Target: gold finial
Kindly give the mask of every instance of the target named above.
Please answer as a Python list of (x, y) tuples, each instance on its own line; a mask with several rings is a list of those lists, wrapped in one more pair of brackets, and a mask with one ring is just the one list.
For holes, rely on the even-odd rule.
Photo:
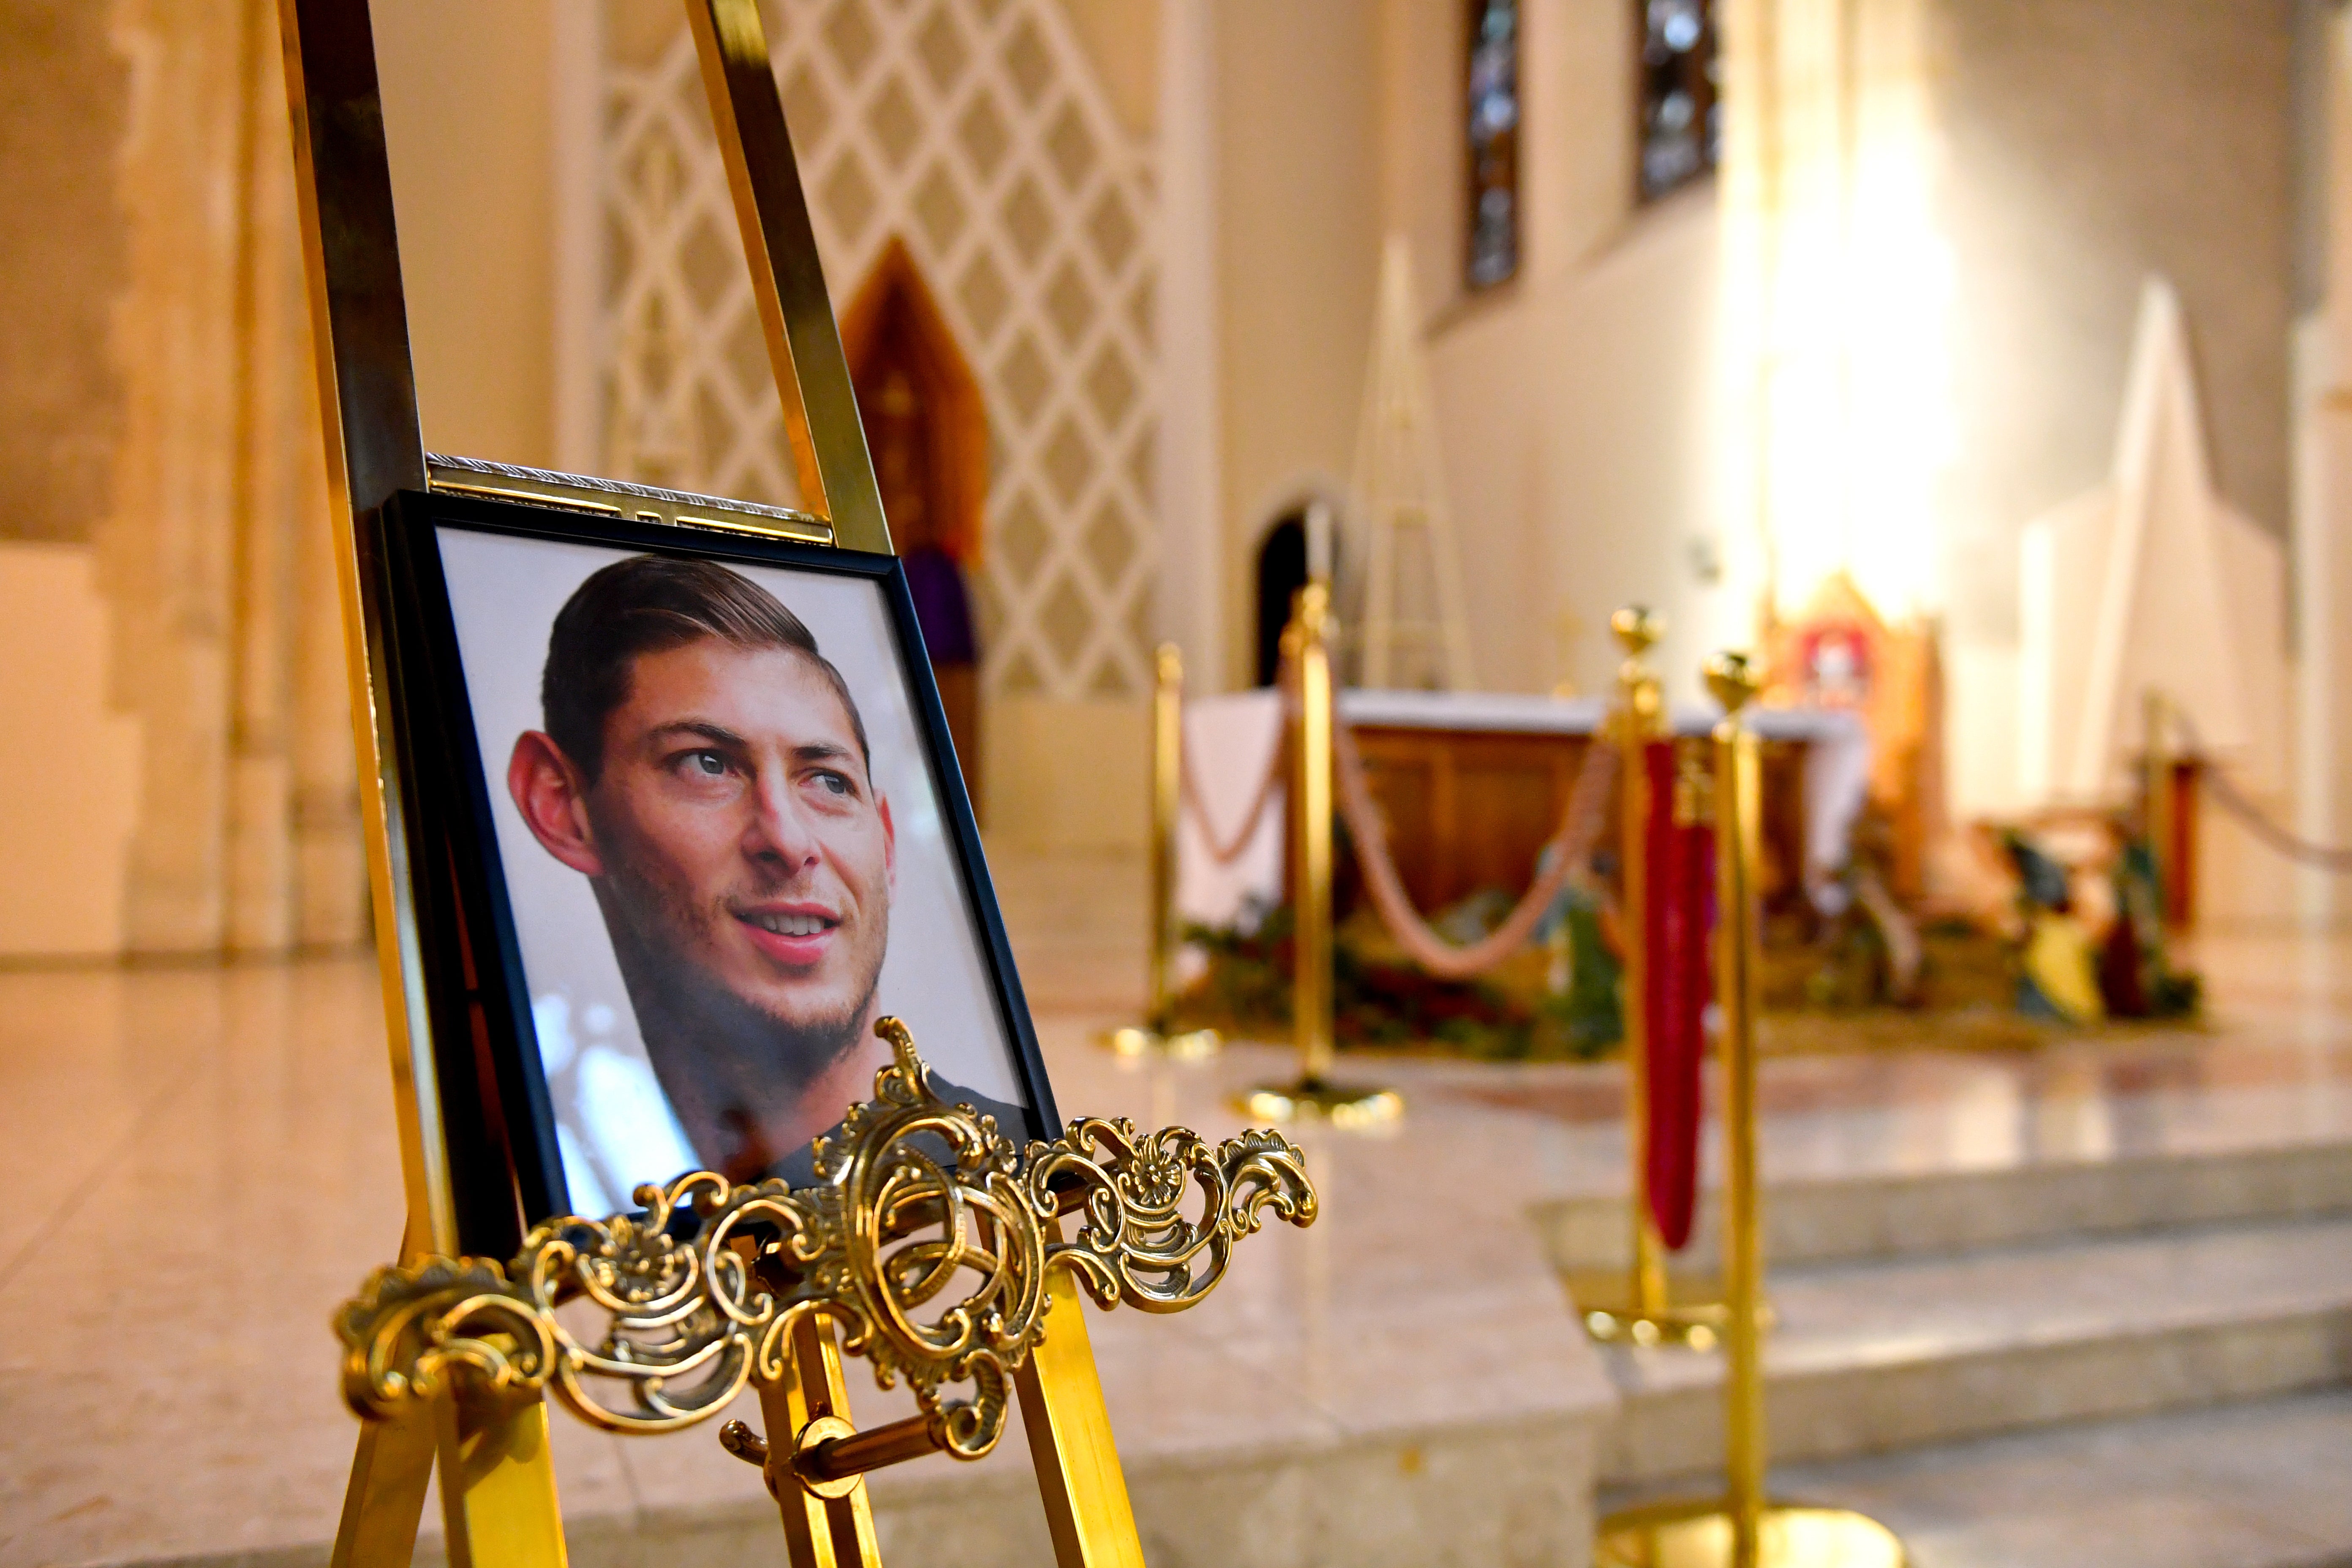
[(1308, 637), (1318, 641), (1328, 640), (1329, 633), (1330, 607), (1330, 588), (1327, 581), (1310, 578), (1296, 594), (1294, 620)]
[(1654, 614), (1645, 606), (1635, 605), (1618, 609), (1611, 616), (1610, 628), (1630, 658), (1636, 659), (1664, 636), (1666, 626), (1664, 617)]
[(1761, 687), (1748, 656), (1743, 653), (1725, 651), (1712, 656), (1704, 666), (1704, 677), (1708, 690), (1724, 708), (1727, 716), (1736, 714), (1756, 696)]
[(1611, 630), (1627, 655), (1617, 674), (1625, 723), (1632, 727), (1625, 732), (1633, 738), (1653, 738), (1662, 731), (1664, 707), (1662, 686), (1643, 657), (1645, 651), (1664, 635), (1665, 621), (1643, 605), (1629, 605), (1613, 612), (1610, 621)]
[(1180, 685), (1181, 679), (1181, 656), (1178, 645), (1172, 642), (1165, 642), (1158, 646), (1155, 657), (1155, 673), (1158, 683), (1163, 687)]

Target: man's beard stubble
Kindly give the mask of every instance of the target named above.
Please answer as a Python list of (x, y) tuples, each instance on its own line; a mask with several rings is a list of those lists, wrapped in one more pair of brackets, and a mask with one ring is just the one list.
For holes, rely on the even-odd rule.
[[(706, 938), (735, 920), (722, 897), (705, 910), (673, 901), (657, 887), (616, 869), (595, 889), (651, 1062), (672, 1102), (712, 1095), (722, 1106), (771, 1106), (779, 1100), (794, 1100), (863, 1041), (863, 1026), (878, 991), (881, 964), (878, 959), (856, 999), (838, 1015), (814, 1019), (781, 1017), (732, 990), (662, 939), (667, 932), (686, 931)], [(672, 1080), (681, 1071), (696, 1072), (701, 1081), (690, 1087)], [(887, 910), (877, 949), (887, 952)], [(650, 921), (631, 918), (641, 910), (654, 915)]]

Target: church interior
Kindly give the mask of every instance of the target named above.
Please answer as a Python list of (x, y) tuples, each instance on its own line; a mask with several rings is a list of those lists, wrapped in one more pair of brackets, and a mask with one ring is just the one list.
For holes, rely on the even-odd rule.
[[(1318, 1210), (1247, 1239), (1218, 1294), (1181, 1317), (1093, 1312), (1089, 1333), (1141, 1556), (1075, 1556), (1014, 1440), (971, 1464), (933, 1454), (857, 1482), (870, 1562), (1197, 1565), (1911, 1563), (1917, 1568), (2300, 1568), (2352, 1555), (2352, 11), (2315, 0), (757, 0), (860, 431), (1043, 1063), (1061, 1114), (1295, 1139)], [(385, 920), (374, 787), (354, 759), (346, 480), (326, 462), (309, 177), (289, 138), (287, 18), (321, 0), (11, 0), (0, 9), (0, 1568), (279, 1568), (373, 1561), (338, 1545), (360, 1426), (338, 1389), (337, 1306), (417, 1236)], [(746, 248), (698, 8), (720, 0), (373, 0), (372, 25), (422, 446), (432, 453), (823, 515)], [(690, 1564), (775, 1560), (778, 1498), (712, 1431), (616, 1436), (555, 1411), (544, 1426), (562, 1521), (551, 1555), (453, 1542), (446, 1452), (415, 1561)], [(1622, 1521), (1685, 1497), (1742, 1497), (1742, 1480), (1879, 1533), (1693, 1556), (1625, 1546)], [(849, 1363), (859, 1421), (917, 1409)]]

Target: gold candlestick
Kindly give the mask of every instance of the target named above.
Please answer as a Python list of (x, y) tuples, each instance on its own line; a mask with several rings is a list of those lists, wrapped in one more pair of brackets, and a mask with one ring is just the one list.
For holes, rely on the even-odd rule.
[(1758, 1185), (1755, 1035), (1759, 948), (1760, 767), (1757, 742), (1740, 713), (1759, 686), (1744, 656), (1725, 653), (1708, 661), (1706, 679), (1727, 714), (1715, 731), (1717, 921), (1716, 961), (1726, 1159), (1724, 1196), (1726, 1489), (1721, 1499), (1653, 1505), (1604, 1518), (1595, 1552), (1596, 1568), (1804, 1568), (1832, 1563), (1843, 1568), (1902, 1568), (1907, 1559), (1899, 1539), (1880, 1523), (1851, 1510), (1770, 1504), (1765, 1495), (1768, 1457), (1761, 1353), (1763, 1275)]
[(1251, 1116), (1279, 1121), (1322, 1120), (1350, 1129), (1393, 1122), (1403, 1112), (1402, 1098), (1393, 1090), (1340, 1084), (1332, 1079), (1335, 1059), (1331, 911), (1334, 696), (1328, 650), (1330, 629), (1329, 585), (1312, 578), (1297, 595), (1292, 621), (1283, 634), (1284, 652), (1297, 685), (1297, 709), (1293, 729), (1294, 851), (1294, 1029), (1302, 1075), (1294, 1084), (1256, 1088), (1240, 1101)]

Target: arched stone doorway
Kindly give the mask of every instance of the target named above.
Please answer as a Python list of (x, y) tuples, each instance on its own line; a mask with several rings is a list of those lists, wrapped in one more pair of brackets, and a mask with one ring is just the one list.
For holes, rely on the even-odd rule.
[(1307, 558), (1304, 507), (1295, 507), (1282, 513), (1264, 534), (1256, 557), (1255, 652), (1255, 683), (1262, 688), (1274, 685), (1280, 668), (1279, 639), (1290, 616), (1293, 596), (1307, 582)]
[[(1265, 530), (1255, 560), (1255, 682), (1260, 687), (1273, 686), (1279, 671), (1279, 640), (1291, 615), (1294, 595), (1307, 583), (1308, 571), (1307, 512), (1311, 502), (1304, 501), (1286, 507)], [(1335, 527), (1331, 540), (1331, 570), (1337, 574), (1339, 539)]]
[(977, 382), (903, 240), (893, 236), (841, 319), (843, 344), (893, 542), (906, 566), (967, 791), (979, 805), (979, 654), (969, 589), (970, 574), (977, 568), (987, 482), (988, 424)]

